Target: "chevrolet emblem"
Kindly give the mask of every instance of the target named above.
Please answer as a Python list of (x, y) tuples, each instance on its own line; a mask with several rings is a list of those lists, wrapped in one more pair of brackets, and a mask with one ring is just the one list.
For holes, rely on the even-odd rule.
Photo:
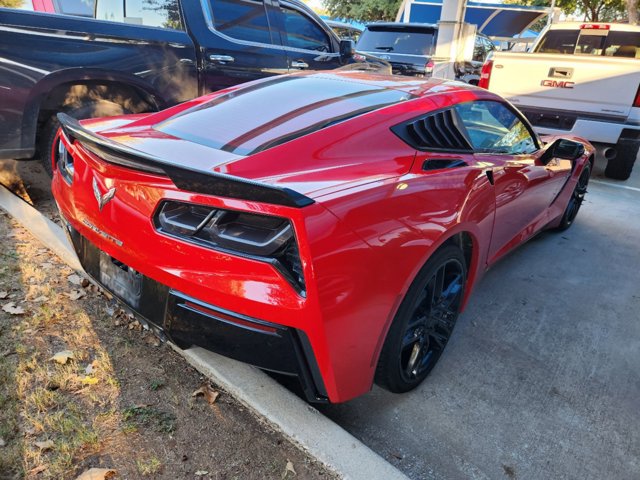
[(115, 195), (116, 191), (115, 187), (110, 188), (103, 196), (101, 193), (95, 176), (92, 183), (94, 195), (98, 203), (99, 211), (102, 211), (104, 205), (110, 201)]

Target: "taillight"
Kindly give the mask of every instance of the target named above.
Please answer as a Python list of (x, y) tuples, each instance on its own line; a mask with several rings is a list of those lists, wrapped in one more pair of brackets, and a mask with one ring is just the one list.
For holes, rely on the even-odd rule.
[(58, 137), (57, 145), (54, 149), (53, 168), (57, 167), (61, 175), (68, 184), (71, 185), (73, 181), (74, 173), (74, 161), (72, 155), (67, 149), (60, 137)]
[(632, 107), (640, 108), (640, 87), (639, 85)]
[(432, 75), (435, 64), (432, 60), (430, 60), (426, 63), (425, 68), (425, 75)]
[(610, 25), (606, 24), (597, 24), (585, 23), (580, 26), (580, 29), (599, 30), (610, 30)]
[(287, 218), (215, 208), (207, 206), (173, 201), (164, 201), (157, 212), (154, 221), (156, 230), (211, 249), (233, 252), (272, 264), (300, 293), (304, 293), (305, 286), (300, 257), (292, 225)]
[(482, 67), (480, 78), (478, 84), (479, 87), (487, 89), (489, 88), (490, 78), (492, 72), (493, 64), (493, 60), (489, 58), (485, 62)]

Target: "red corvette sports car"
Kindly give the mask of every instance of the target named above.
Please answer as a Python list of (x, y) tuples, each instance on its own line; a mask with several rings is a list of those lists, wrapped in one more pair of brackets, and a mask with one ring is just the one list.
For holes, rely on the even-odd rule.
[(580, 140), (554, 139), (543, 145), (522, 115), (503, 99), (485, 90), (455, 82), (374, 75), (354, 71), (280, 76), (227, 89), (157, 113), (81, 121), (59, 114), (62, 128), (54, 148), (53, 192), (78, 255), (88, 274), (146, 319), (158, 333), (184, 349), (194, 344), (268, 370), (298, 376), (308, 400), (342, 402), (369, 391), (374, 380), (393, 392), (409, 391), (423, 381), (442, 354), (458, 316), (481, 274), (501, 257), (545, 228), (566, 228), (572, 224), (586, 192), (593, 156), (592, 146)]

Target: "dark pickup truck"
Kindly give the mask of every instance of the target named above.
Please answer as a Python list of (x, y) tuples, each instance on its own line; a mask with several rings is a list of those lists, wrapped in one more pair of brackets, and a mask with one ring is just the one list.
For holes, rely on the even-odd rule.
[(262, 77), (305, 69), (333, 69), (353, 61), (353, 41), (342, 41), (306, 5), (294, 0), (96, 0), (94, 18), (50, 14), (0, 8), (0, 158), (30, 158), (40, 149), (46, 166), (57, 125), (55, 114), (62, 110), (77, 119), (157, 110), (217, 90)]

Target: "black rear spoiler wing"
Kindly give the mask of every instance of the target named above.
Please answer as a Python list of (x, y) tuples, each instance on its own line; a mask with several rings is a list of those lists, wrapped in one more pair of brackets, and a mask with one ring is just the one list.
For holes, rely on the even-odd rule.
[(299, 208), (313, 204), (314, 200), (291, 189), (278, 187), (220, 173), (193, 169), (183, 166), (178, 166), (168, 161), (132, 148), (97, 134), (81, 125), (78, 120), (64, 113), (58, 113), (57, 117), (62, 127), (63, 132), (69, 141), (77, 140), (86, 148), (106, 162), (138, 170), (168, 176), (179, 189), (197, 193), (267, 203)]

